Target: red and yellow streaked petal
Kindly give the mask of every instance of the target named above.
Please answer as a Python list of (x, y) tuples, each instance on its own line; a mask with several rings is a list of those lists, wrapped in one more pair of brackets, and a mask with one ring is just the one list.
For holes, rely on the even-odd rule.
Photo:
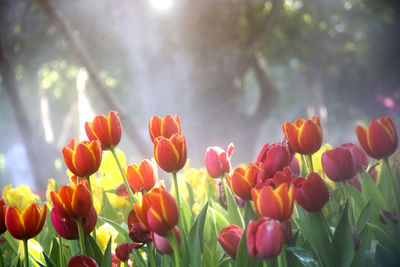
[(78, 184), (78, 185), (73, 193), (71, 205), (72, 211), (74, 215), (75, 218), (79, 218), (88, 215), (92, 205), (91, 196), (89, 190), (82, 184)]
[(152, 231), (160, 235), (165, 235), (169, 230), (168, 226), (166, 224), (163, 220), (159, 213), (152, 208), (154, 207), (150, 207), (150, 208), (147, 212), (147, 219), (148, 225), (151, 230)]
[(15, 238), (20, 240), (25, 238), (25, 225), (23, 219), (22, 221), (21, 210), (17, 207), (12, 206), (7, 208), (6, 213), (5, 220), (7, 229), (11, 235)]
[(161, 196), (160, 200), (162, 213), (164, 220), (168, 227), (169, 228), (173, 228), (178, 222), (179, 217), (178, 214), (178, 208), (175, 199), (166, 190), (162, 190), (161, 192)]
[(261, 190), (258, 202), (260, 214), (258, 215), (262, 216), (271, 217), (275, 219), (279, 220), (282, 218), (283, 206), (282, 200), (278, 196), (278, 194), (274, 192), (273, 188), (269, 186), (264, 186)]

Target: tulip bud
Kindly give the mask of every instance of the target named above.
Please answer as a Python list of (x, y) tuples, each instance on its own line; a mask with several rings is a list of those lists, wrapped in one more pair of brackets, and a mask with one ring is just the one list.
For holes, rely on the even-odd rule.
[(283, 234), (282, 227), (279, 221), (267, 217), (263, 217), (256, 221), (251, 220), (248, 225), (247, 234), (247, 244), (248, 252), (253, 258), (270, 259), (277, 257), (280, 253), (282, 249), (284, 239)]
[(163, 118), (162, 118), (158, 116), (154, 116), (150, 119), (149, 124), (149, 131), (151, 139), (153, 143), (156, 138), (161, 136), (162, 137), (169, 139), (173, 134), (182, 134), (180, 119), (178, 115), (176, 115), (173, 117), (169, 114), (168, 114)]
[[(118, 196), (124, 198), (130, 198), (130, 196), (127, 190), (124, 182), (123, 182), (118, 186), (117, 187), (115, 193)], [(129, 184), (129, 186), (133, 194), (137, 193), (136, 192), (134, 188)]]
[(267, 142), (262, 148), (259, 153), (254, 163), (257, 165), (262, 162), (265, 173), (268, 177), (272, 177), (277, 171), (282, 171), (284, 167), (289, 165), (291, 158), (288, 147), (281, 143), (274, 143), (270, 146)]
[(152, 161), (145, 159), (138, 165), (134, 164), (130, 165), (124, 170), (129, 184), (134, 188), (134, 191), (138, 192), (143, 190), (147, 191), (154, 187), (157, 177), (157, 173), (153, 166)]
[(221, 148), (217, 146), (212, 147), (208, 147), (205, 154), (205, 164), (207, 171), (210, 176), (214, 178), (218, 178), (222, 176), (226, 173), (229, 173), (231, 169), (231, 164), (230, 159), (232, 155), (234, 148), (234, 144), (230, 143), (226, 152)]
[(369, 125), (368, 129), (360, 125), (356, 126), (355, 131), (360, 144), (367, 154), (372, 158), (379, 159), (387, 157), (393, 154), (397, 150), (398, 140), (396, 130), (394, 126), (391, 118), (387, 116), (388, 117), (382, 118), (382, 117), (377, 120), (372, 120)]
[(244, 230), (238, 226), (234, 225), (229, 226), (222, 229), (218, 238), (218, 240), (220, 244), (227, 254), (228, 254), (234, 259), (236, 259), (236, 255), (238, 246)]
[(264, 171), (261, 167), (251, 163), (245, 169), (241, 167), (236, 168), (231, 176), (226, 172), (226, 178), (230, 183), (232, 189), (237, 196), (246, 201), (251, 200), (251, 191), (255, 184), (258, 179), (264, 179), (265, 175)]
[[(172, 254), (173, 252), (173, 250), (167, 238), (164, 237), (154, 232), (152, 232), (151, 235), (152, 240), (155, 247), (160, 254)], [(178, 227), (175, 226), (172, 230), (174, 234), (178, 244), (178, 247), (180, 247), (180, 241), (181, 243), (180, 237), (180, 233)]]
[(352, 143), (346, 143), (341, 146), (347, 148), (348, 148), (352, 154), (357, 171), (360, 171), (365, 168), (368, 167), (368, 160), (366, 155), (364, 151), (358, 146)]
[(119, 144), (121, 137), (122, 128), (120, 120), (117, 111), (110, 111), (108, 117), (101, 115), (95, 117), (92, 122), (85, 122), (85, 130), (88, 137), (90, 141), (96, 140), (97, 139), (101, 142), (102, 150), (110, 150)]
[(321, 146), (323, 137), (322, 130), (320, 123), (320, 120), (318, 116), (314, 116), (311, 120), (298, 119), (293, 123), (289, 122), (285, 122), (282, 127), (285, 136), (288, 141), (290, 148), (295, 152), (305, 155), (310, 155), (318, 151)]
[(317, 173), (313, 172), (305, 179), (301, 177), (296, 178), (292, 182), (295, 188), (295, 198), (296, 200), (302, 208), (310, 212), (315, 212), (320, 210), (323, 206), (329, 199), (329, 191), (326, 185), (322, 179)]
[(129, 260), (130, 256), (130, 254), (134, 248), (135, 245), (134, 244), (124, 243), (120, 245), (115, 249), (115, 254), (120, 261), (122, 262), (126, 262)]
[(7, 208), (4, 200), (2, 199), (0, 199), (0, 235), (7, 231), (5, 220), (5, 213)]
[(153, 153), (157, 163), (164, 171), (169, 172), (176, 172), (183, 168), (186, 162), (187, 158), (186, 140), (184, 136), (179, 134), (173, 134), (169, 139), (162, 137), (158, 137), (154, 140)]
[(68, 263), (68, 267), (98, 267), (98, 265), (94, 259), (90, 257), (83, 255), (76, 255), (70, 259)]
[(328, 150), (323, 153), (321, 159), (321, 164), (324, 171), (328, 178), (335, 182), (343, 181), (352, 178), (356, 173), (356, 167), (354, 158), (349, 148), (344, 147), (340, 146), (342, 147), (337, 147), (331, 150)]
[(281, 224), (282, 230), (284, 242), (284, 244), (288, 244), (292, 238), (292, 228), (291, 221), (289, 220), (285, 220), (287, 221), (281, 222)]
[(289, 168), (290, 168), (292, 172), (292, 176), (295, 177), (297, 177), (300, 173), (300, 167), (299, 160), (294, 156), (293, 156), (289, 164)]

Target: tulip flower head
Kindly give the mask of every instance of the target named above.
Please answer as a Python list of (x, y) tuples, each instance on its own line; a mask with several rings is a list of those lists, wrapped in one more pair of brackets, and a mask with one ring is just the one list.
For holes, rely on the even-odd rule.
[(101, 142), (102, 150), (110, 150), (119, 144), (121, 137), (122, 128), (120, 120), (117, 111), (110, 111), (108, 117), (101, 115), (95, 117), (92, 122), (85, 122), (85, 130), (88, 137), (90, 141), (96, 140), (97, 139)]
[[(173, 252), (173, 250), (170, 244), (168, 239), (154, 232), (151, 233), (151, 238), (155, 247), (160, 254), (172, 254)], [(180, 233), (180, 232), (177, 226), (175, 226), (172, 230), (177, 241), (179, 247), (181, 242)]]
[(163, 236), (177, 224), (179, 219), (178, 212), (178, 208), (174, 198), (172, 196), (165, 188), (161, 186), (160, 188), (154, 188), (149, 192), (143, 195), (142, 205), (135, 203), (134, 206), (135, 213), (139, 221), (145, 228), (158, 234)]
[(173, 134), (182, 134), (180, 119), (178, 115), (176, 115), (173, 117), (169, 114), (168, 114), (163, 118), (162, 118), (158, 116), (154, 116), (150, 119), (149, 124), (149, 131), (151, 139), (153, 143), (156, 138), (161, 136), (162, 137), (169, 139)]
[(356, 163), (352, 153), (350, 149), (346, 147), (341, 146), (333, 149), (325, 151), (322, 155), (321, 160), (321, 164), (325, 173), (328, 177), (330, 179), (335, 182), (342, 181), (352, 178), (356, 173), (357, 169)]
[(93, 258), (83, 255), (75, 255), (70, 259), (68, 263), (68, 267), (97, 267), (99, 266)]
[(258, 166), (250, 162), (246, 168), (239, 167), (235, 169), (232, 175), (227, 174), (225, 175), (227, 180), (235, 194), (245, 201), (251, 200), (252, 196), (251, 195), (251, 191), (255, 185), (257, 180), (261, 180), (265, 179), (265, 175), (264, 171), (261, 166)]
[(73, 138), (66, 147), (62, 149), (64, 160), (68, 168), (74, 175), (82, 177), (87, 177), (91, 175), (97, 171), (100, 165), (102, 157), (102, 152), (101, 145), (100, 141), (96, 140), (90, 142), (86, 141), (83, 141), (76, 145), (76, 142)]
[(59, 215), (64, 218), (71, 219), (78, 219), (84, 217), (88, 215), (93, 205), (92, 204), (91, 195), (89, 190), (86, 186), (81, 183), (75, 187), (66, 185), (61, 187), (60, 190), (50, 192), (54, 208)]
[(362, 169), (366, 169), (368, 166), (368, 160), (367, 156), (363, 150), (362, 149), (362, 148), (352, 143), (346, 143), (341, 146), (349, 149), (353, 156), (354, 162), (356, 166), (357, 171), (361, 171)]
[(229, 226), (222, 229), (218, 238), (218, 240), (221, 246), (228, 255), (229, 255), (234, 259), (236, 259), (236, 255), (238, 246), (244, 230), (238, 226), (234, 225)]
[(285, 122), (282, 127), (284, 134), (288, 141), (290, 148), (295, 152), (305, 155), (310, 155), (318, 151), (321, 146), (323, 137), (322, 129), (320, 124), (320, 120), (318, 116), (314, 116), (311, 120), (298, 119), (293, 123), (289, 122)]
[(179, 134), (173, 134), (170, 138), (158, 137), (154, 140), (153, 153), (157, 163), (164, 171), (169, 172), (176, 172), (183, 168), (186, 162), (187, 158), (186, 140), (184, 136)]
[(234, 148), (234, 144), (230, 143), (226, 152), (221, 148), (217, 146), (209, 147), (207, 149), (205, 153), (205, 164), (207, 171), (210, 176), (214, 178), (218, 178), (222, 176), (226, 173), (229, 173), (231, 169), (231, 163), (230, 159), (232, 155)]
[(281, 221), (285, 221), (289, 219), (293, 211), (294, 201), (294, 187), (285, 183), (284, 183), (275, 189), (271, 186), (265, 185), (260, 188), (254, 188), (251, 192), (256, 211), (260, 217), (270, 217), (277, 220)]
[(38, 203), (33, 203), (22, 211), (16, 206), (11, 206), (6, 209), (5, 217), (5, 221), (8, 232), (16, 239), (21, 240), (27, 240), (34, 237), (39, 234), (43, 227), (45, 222), (47, 210), (46, 203), (41, 210)]
[(282, 227), (280, 222), (271, 218), (263, 217), (256, 221), (251, 220), (248, 225), (247, 232), (247, 244), (248, 252), (253, 258), (270, 259), (277, 257), (280, 253), (282, 249), (284, 239), (283, 234)]
[(2, 199), (0, 199), (0, 235), (7, 231), (7, 230), (5, 222), (5, 216), (6, 210), (7, 208), (4, 200)]
[(135, 248), (135, 244), (124, 243), (120, 245), (115, 249), (115, 254), (120, 261), (122, 262), (126, 262), (129, 260), (131, 252)]
[(151, 232), (142, 225), (137, 218), (137, 217), (133, 208), (128, 216), (128, 222), (129, 236), (132, 241), (137, 244), (143, 244), (147, 243), (151, 241)]
[(282, 171), (284, 167), (288, 166), (291, 160), (291, 156), (287, 145), (280, 143), (274, 143), (270, 145), (267, 142), (260, 151), (254, 163), (257, 165), (262, 162), (265, 173), (268, 177), (272, 177), (277, 171)]
[(134, 164), (130, 165), (125, 169), (124, 169), (129, 185), (131, 185), (134, 190), (138, 192), (143, 190), (147, 191), (153, 188), (156, 182), (157, 177), (157, 173), (156, 168), (155, 170), (151, 161), (145, 158), (139, 165)]
[(295, 199), (299, 204), (302, 208), (310, 212), (315, 212), (320, 210), (329, 199), (329, 191), (326, 185), (322, 179), (317, 173), (313, 172), (305, 179), (302, 177), (298, 177), (293, 180), (292, 184), (295, 188)]
[(359, 142), (362, 147), (369, 156), (376, 159), (379, 159), (387, 157), (393, 154), (397, 150), (398, 140), (397, 133), (391, 118), (387, 116), (388, 117), (382, 118), (382, 117), (376, 120), (371, 121), (368, 128), (358, 125), (355, 129), (356, 134)]

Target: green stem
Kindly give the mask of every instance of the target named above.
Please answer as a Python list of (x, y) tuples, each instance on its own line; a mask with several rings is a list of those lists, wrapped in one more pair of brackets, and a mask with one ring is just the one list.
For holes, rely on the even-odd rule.
[(3, 256), (3, 254), (0, 247), (0, 267), (4, 267)]
[(270, 261), (268, 260), (263, 260), (263, 267), (270, 267), (270, 263), (269, 265)]
[(82, 224), (82, 219), (77, 219), (76, 221), (78, 228), (79, 240), (81, 249), (81, 253), (84, 255), (88, 255), (86, 253), (86, 251), (84, 236), (84, 232)]
[(309, 163), (309, 167), (310, 173), (314, 172), (313, 168), (312, 155), (307, 155), (307, 156)]
[(180, 248), (179, 248), (177, 240), (172, 230), (167, 233), (166, 239), (167, 238), (173, 250), (174, 257), (175, 261), (175, 267), (179, 267), (181, 266), (180, 259), (181, 259), (180, 254)]
[(59, 263), (61, 267), (65, 266), (64, 265), (63, 256), (63, 244), (61, 235), (59, 235)]
[(25, 263), (25, 267), (29, 267), (29, 259), (28, 244), (28, 239), (24, 239), (23, 241), (24, 247)]
[(173, 176), (174, 190), (176, 195), (177, 205), (179, 213), (179, 227), (184, 233), (184, 234), (188, 232), (189, 228), (188, 230), (187, 224), (182, 212), (180, 212), (181, 208), (181, 203), (179, 189), (177, 181), (177, 176), (176, 172), (173, 172), (172, 175)]
[(286, 245), (284, 245), (281, 251), (281, 252), (278, 257), (278, 266), (281, 267), (287, 267), (286, 249)]
[(332, 231), (331, 231), (329, 226), (323, 213), (322, 214), (322, 210), (320, 210), (315, 213), (318, 215), (319, 219), (324, 225), (325, 229), (328, 233), (330, 240), (333, 241), (333, 236)]
[[(89, 186), (90, 194), (91, 192), (91, 197), (92, 205), (94, 205), (93, 193), (90, 180), (90, 176), (89, 176), (86, 178)], [(92, 234), (94, 240), (96, 241), (96, 227), (94, 227)]]
[(304, 165), (306, 170), (307, 170), (307, 175), (305, 176), (308, 176), (311, 172), (307, 163), (307, 159), (306, 159), (305, 155), (301, 155), (303, 167)]
[(115, 149), (111, 149), (111, 152), (117, 164), (124, 182), (126, 188), (131, 199), (132, 204), (133, 203), (136, 203), (135, 196), (134, 198), (133, 192), (132, 192), (126, 177), (121, 165), (114, 150)]
[[(387, 157), (383, 159), (383, 165), (387, 165), (381, 167), (385, 167), (389, 170), (390, 176), (390, 185), (392, 189), (392, 193), (395, 201), (395, 208), (398, 215), (399, 217), (400, 215), (400, 193), (397, 191), (399, 190), (398, 186), (398, 182), (393, 175), (389, 162)], [(399, 230), (400, 228), (400, 224), (398, 224)]]
[(174, 186), (177, 202), (178, 206), (179, 209), (180, 207), (180, 198), (179, 189), (177, 181), (177, 176), (176, 172), (174, 172), (172, 173)]
[(155, 264), (154, 253), (153, 249), (152, 242), (148, 242), (147, 244), (148, 256), (150, 264), (150, 267), (154, 267), (156, 266)]

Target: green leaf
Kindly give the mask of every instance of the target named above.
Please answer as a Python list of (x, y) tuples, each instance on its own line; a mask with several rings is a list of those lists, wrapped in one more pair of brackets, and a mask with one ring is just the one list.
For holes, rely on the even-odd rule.
[(196, 221), (195, 222), (190, 230), (189, 237), (188, 241), (190, 249), (190, 261), (192, 266), (197, 267), (201, 267), (201, 261), (204, 241), (203, 232), (208, 206), (208, 202), (207, 202), (202, 209), (197, 217)]
[(360, 246), (359, 248), (355, 253), (352, 264), (352, 267), (365, 267), (365, 264), (367, 256), (365, 248), (369, 248), (370, 247), (370, 243), (366, 243), (368, 242), (367, 237), (368, 239), (368, 231), (369, 233), (368, 227), (364, 227), (362, 231), (359, 234), (360, 242)]
[(387, 234), (381, 228), (376, 225), (371, 223), (367, 223), (368, 228), (370, 229), (375, 236), (378, 241), (384, 246), (394, 251), (396, 250), (396, 246), (395, 244)]
[(100, 264), (101, 263), (103, 258), (103, 254), (100, 248), (97, 243), (93, 238), (91, 235), (87, 235), (85, 232), (85, 242), (88, 255), (89, 256), (93, 258), (96, 262)]
[(368, 174), (364, 173), (363, 177), (361, 180), (362, 189), (362, 193), (361, 193), (365, 201), (371, 200), (374, 207), (378, 210), (387, 210), (387, 205), (378, 187), (371, 177)]
[(189, 184), (191, 183), (185, 182), (186, 184), (186, 186), (188, 190), (188, 198), (190, 207), (194, 207), (193, 206), (195, 203), (195, 195), (193, 189), (193, 187)]
[(320, 266), (319, 262), (315, 257), (312, 252), (311, 252), (299, 247), (287, 247), (287, 251), (291, 252), (305, 267), (316, 267)]
[(373, 209), (371, 201), (368, 201), (368, 202), (362, 210), (357, 220), (356, 224), (356, 228), (359, 232), (362, 231), (367, 222), (372, 218), (373, 214)]
[(252, 258), (252, 256), (248, 253), (246, 237), (247, 233), (247, 229), (245, 229), (240, 240), (237, 250), (235, 263), (234, 267), (250, 266), (254, 267), (256, 266), (260, 266), (262, 265), (262, 261), (257, 259)]
[(212, 251), (208, 247), (206, 243), (204, 245), (202, 257), (202, 266), (205, 267), (211, 267), (215, 266), (214, 260), (214, 256)]
[(397, 253), (397, 254), (390, 250), (378, 244), (376, 248), (376, 252), (375, 257), (376, 261), (379, 266), (391, 267), (391, 266), (395, 267), (400, 266), (400, 254)]
[(129, 239), (129, 234), (127, 230), (119, 224), (114, 221), (104, 217), (100, 216), (98, 216), (98, 220), (103, 221), (101, 222), (106, 222), (108, 223), (116, 229), (120, 235), (124, 237), (125, 242), (131, 242), (130, 237)]
[(245, 221), (245, 225), (248, 225), (249, 221), (252, 220), (257, 220), (259, 217), (253, 208), (250, 201), (246, 201), (244, 211), (244, 216), (243, 216)]
[(106, 193), (105, 194), (104, 190), (102, 191), (103, 195), (103, 203), (102, 214), (107, 214), (107, 218), (114, 221), (120, 221), (120, 218), (117, 213), (115, 209), (111, 204)]
[(111, 250), (112, 237), (110, 237), (109, 241), (106, 248), (104, 252), (104, 255), (102, 259), (100, 267), (108, 267), (112, 265), (112, 261)]
[[(47, 267), (56, 267), (61, 265), (57, 265), (53, 262), (55, 261), (52, 261), (43, 251), (43, 254), (46, 264)], [(40, 264), (39, 261), (38, 264)]]
[(139, 250), (134, 249), (132, 253), (134, 257), (135, 262), (140, 266), (147, 267), (147, 265), (144, 260)]
[[(56, 264), (56, 266), (61, 266), (62, 263), (60, 263), (60, 256), (58, 239), (54, 236), (53, 236), (50, 248), (50, 255), (49, 257), (52, 262)], [(46, 258), (48, 256), (44, 253), (43, 253), (45, 257), (46, 263), (48, 266)]]
[[(181, 217), (184, 221), (184, 223), (179, 225), (182, 227), (183, 226), (187, 227), (184, 229), (185, 233), (188, 233), (189, 229), (187, 228), (189, 228), (191, 224), (192, 212), (187, 203), (185, 199), (182, 195), (180, 192), (180, 198), (181, 208), (180, 206)], [(181, 231), (183, 230), (181, 229), (180, 229)]]
[(351, 185), (346, 183), (345, 186), (347, 192), (350, 193), (351, 197), (354, 201), (354, 203), (359, 207), (357, 208), (361, 209), (364, 207), (365, 207), (367, 201), (364, 200), (363, 196), (362, 196), (360, 191), (358, 191), (358, 189)]
[(345, 267), (350, 266), (354, 256), (354, 241), (348, 217), (348, 203), (346, 203), (341, 215), (341, 219), (336, 227), (333, 238), (333, 244), (335, 251), (335, 257), (337, 266)]
[[(242, 217), (238, 206), (235, 201), (229, 186), (224, 185), (226, 196), (227, 205), (228, 215), (228, 219), (231, 224), (234, 224), (242, 228), (244, 228), (244, 222)], [(225, 181), (221, 181), (224, 183), (225, 183)]]

